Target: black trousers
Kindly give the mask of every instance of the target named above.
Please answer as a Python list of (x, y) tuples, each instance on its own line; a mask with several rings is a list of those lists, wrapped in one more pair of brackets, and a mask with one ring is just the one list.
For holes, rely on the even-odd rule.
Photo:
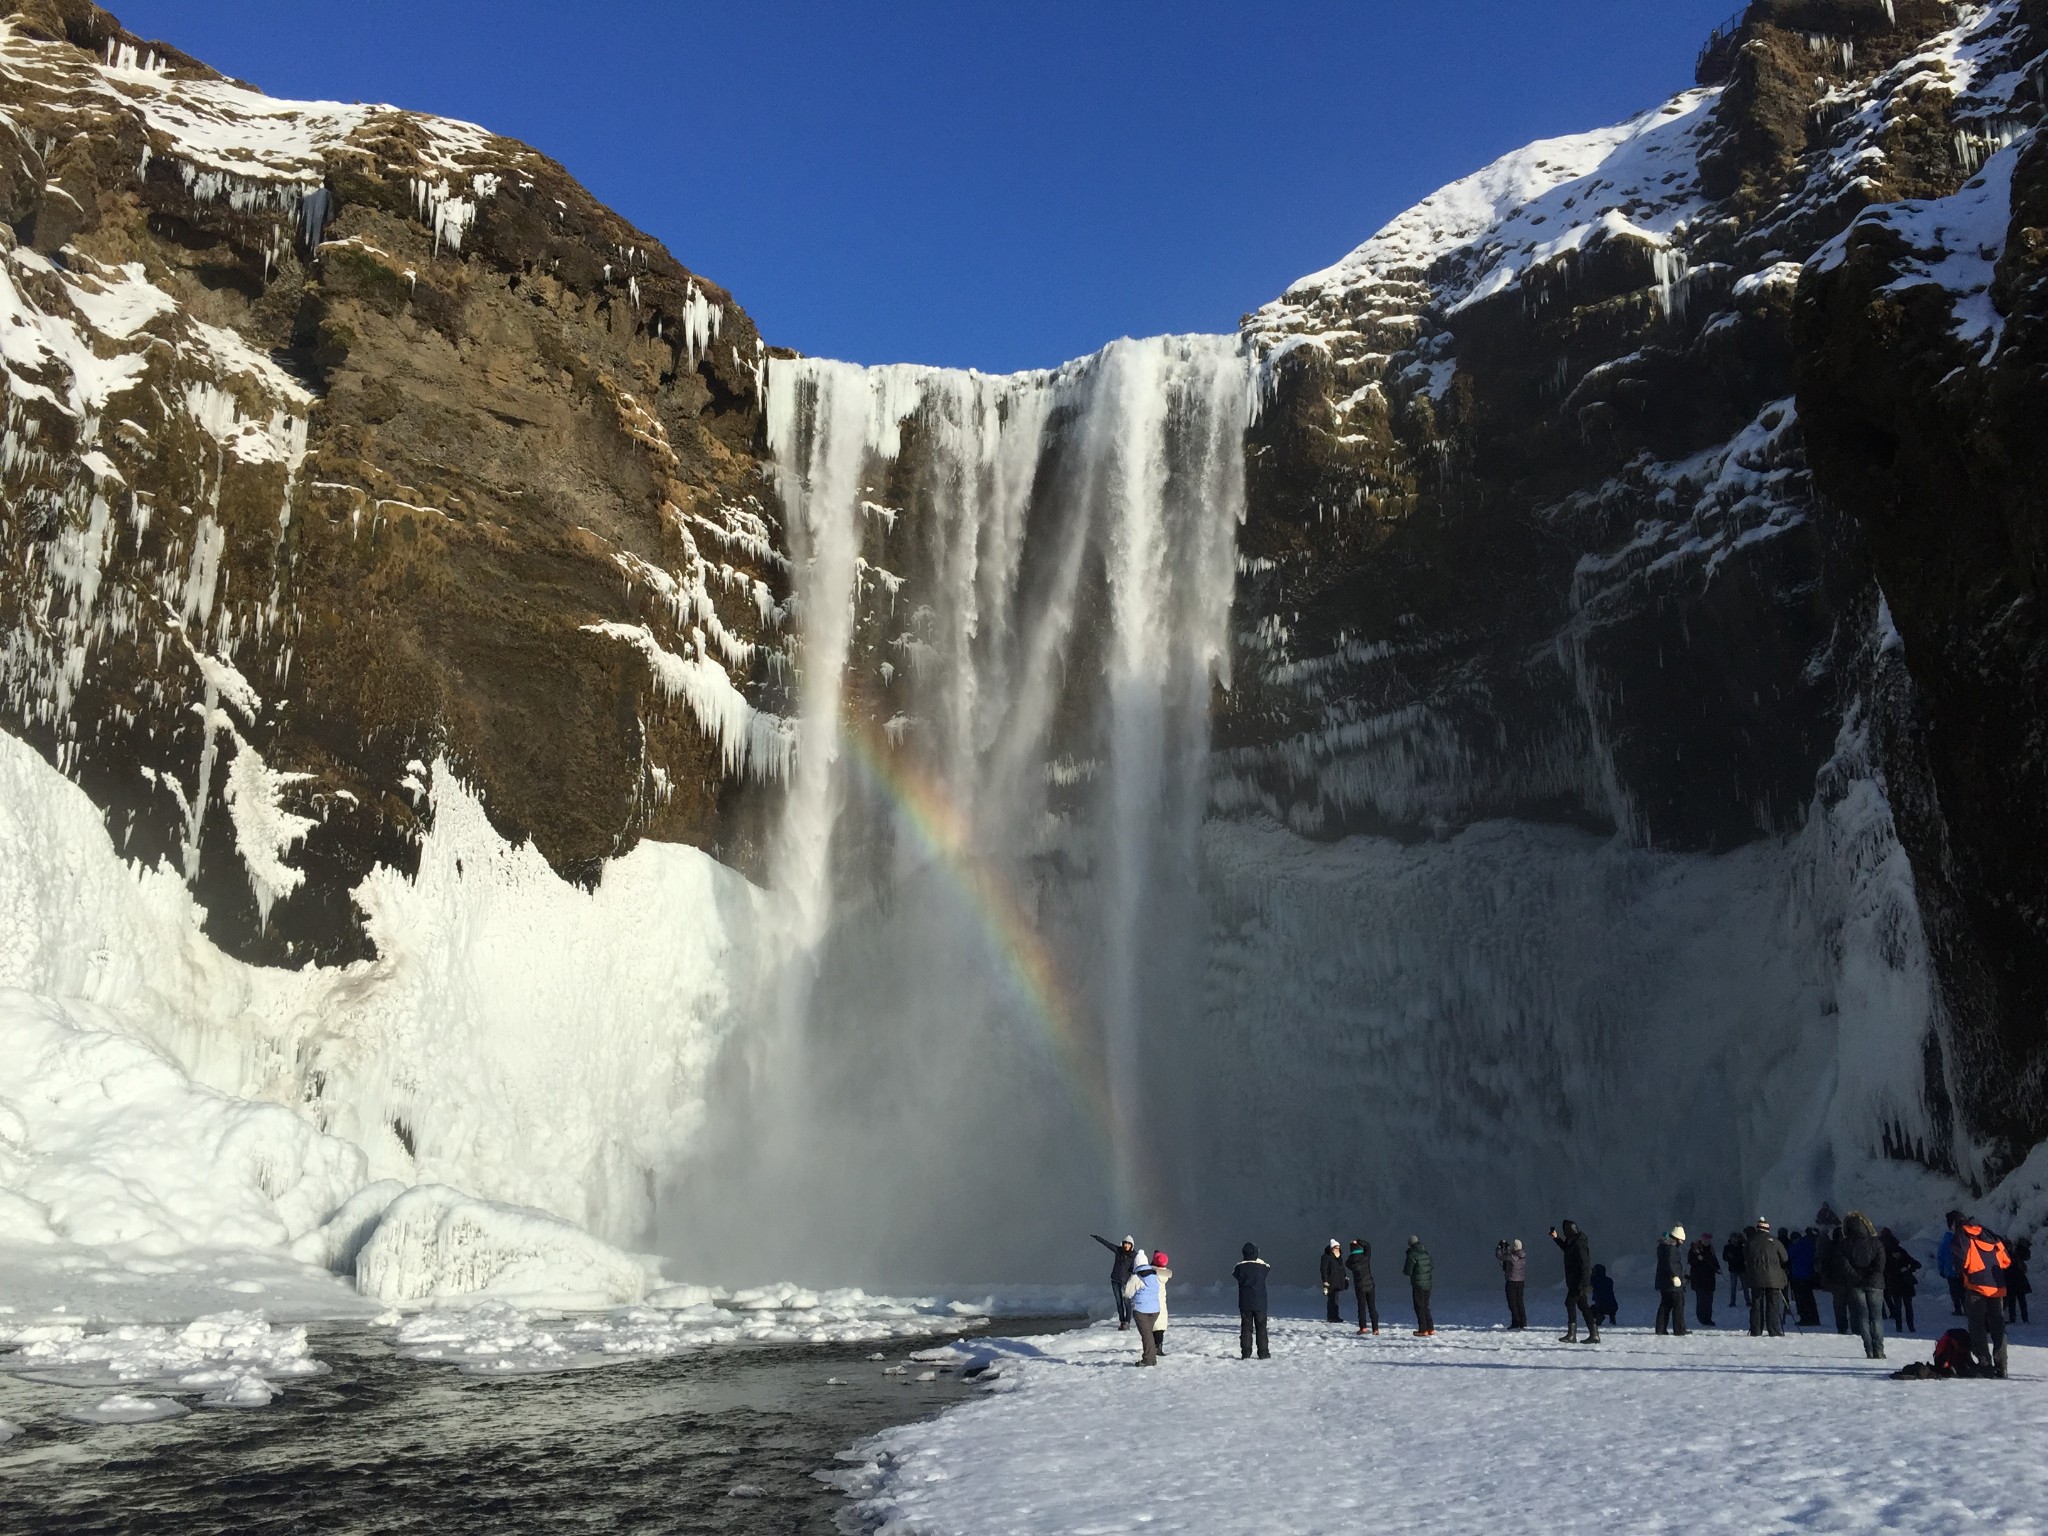
[(1112, 1288), (1120, 1330), (1129, 1327), (1132, 1311), (1131, 1299), (1125, 1295), (1121, 1284), (1112, 1280)]
[(1946, 1277), (1952, 1305), (1952, 1315), (1961, 1316), (1965, 1315), (1965, 1303), (1963, 1283), (1959, 1277)]
[(1802, 1326), (1817, 1326), (1819, 1321), (1814, 1282), (1810, 1279), (1795, 1279), (1790, 1282), (1798, 1322)]
[(1252, 1358), (1255, 1343), (1258, 1358), (1264, 1359), (1271, 1358), (1268, 1343), (1268, 1312), (1240, 1312), (1240, 1332), (1241, 1352), (1242, 1358)]
[(1342, 1322), (1340, 1300), (1342, 1292), (1334, 1288), (1326, 1290), (1326, 1298), (1327, 1320), (1331, 1322)]
[(1597, 1339), (1599, 1334), (1599, 1320), (1592, 1308), (1590, 1288), (1584, 1288), (1567, 1294), (1567, 1339), (1574, 1341), (1577, 1337), (1579, 1322), (1582, 1316), (1590, 1339)]
[(1411, 1286), (1412, 1298), (1417, 1321), (1417, 1328), (1421, 1331), (1433, 1331), (1433, 1319), (1430, 1307), (1430, 1291), (1424, 1288)]
[(1527, 1323), (1525, 1307), (1525, 1281), (1520, 1281), (1505, 1281), (1506, 1298), (1510, 1316), (1510, 1327), (1517, 1329), (1525, 1328)]
[(1654, 1331), (1661, 1335), (1668, 1332), (1683, 1336), (1687, 1331), (1684, 1313), (1685, 1291), (1683, 1285), (1662, 1288), (1660, 1292)]
[(1713, 1309), (1717, 1287), (1712, 1277), (1708, 1277), (1707, 1283), (1703, 1285), (1695, 1284), (1694, 1289), (1697, 1321), (1701, 1327), (1714, 1327)]
[(1884, 1296), (1885, 1315), (1895, 1330), (1910, 1333), (1917, 1331), (1914, 1314), (1914, 1294), (1909, 1292), (1887, 1291)]
[(2020, 1322), (2030, 1322), (2027, 1298), (2029, 1292), (2017, 1292), (2009, 1290), (2003, 1302), (2007, 1323)]
[(1973, 1291), (1965, 1294), (1965, 1309), (1972, 1353), (1981, 1368), (1994, 1369), (1999, 1376), (2005, 1376), (2007, 1363), (2006, 1323), (2002, 1297), (1986, 1297)]
[(1380, 1326), (1376, 1303), (1376, 1287), (1356, 1288), (1358, 1304), (1358, 1319), (1360, 1328), (1365, 1329), (1368, 1325), (1376, 1332)]
[(1773, 1288), (1752, 1288), (1750, 1308), (1750, 1332), (1752, 1336), (1768, 1335), (1782, 1338), (1785, 1301), (1784, 1291)]
[(1847, 1287), (1831, 1287), (1830, 1292), (1835, 1325), (1837, 1333), (1846, 1334), (1852, 1330), (1849, 1314), (1849, 1293)]

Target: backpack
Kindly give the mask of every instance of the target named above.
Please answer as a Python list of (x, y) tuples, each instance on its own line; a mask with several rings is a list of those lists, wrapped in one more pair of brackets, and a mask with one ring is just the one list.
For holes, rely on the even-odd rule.
[(1982, 1227), (1964, 1228), (1958, 1235), (1962, 1239), (1959, 1272), (1967, 1290), (1986, 1297), (2001, 1297), (2006, 1293), (2005, 1273), (2010, 1266), (2010, 1258), (2003, 1239)]

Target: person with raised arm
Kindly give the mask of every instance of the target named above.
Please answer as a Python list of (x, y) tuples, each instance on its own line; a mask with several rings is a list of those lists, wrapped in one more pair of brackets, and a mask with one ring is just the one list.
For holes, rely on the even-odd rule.
[(1326, 1301), (1327, 1321), (1341, 1324), (1340, 1296), (1348, 1287), (1349, 1281), (1340, 1240), (1334, 1237), (1329, 1241), (1320, 1258), (1319, 1274), (1322, 1291)]
[(1552, 1227), (1548, 1233), (1561, 1251), (1563, 1259), (1567, 1313), (1567, 1331), (1560, 1342), (1578, 1342), (1578, 1322), (1583, 1318), (1587, 1328), (1586, 1344), (1599, 1343), (1599, 1320), (1593, 1309), (1591, 1291), (1593, 1272), (1589, 1237), (1574, 1221), (1567, 1219), (1558, 1227)]
[(1133, 1237), (1127, 1235), (1119, 1245), (1098, 1234), (1091, 1234), (1094, 1240), (1110, 1250), (1113, 1256), (1110, 1280), (1120, 1331), (1127, 1330), (1131, 1325), (1131, 1304), (1124, 1287), (1137, 1265), (1138, 1257)]
[(1527, 1323), (1525, 1304), (1526, 1274), (1526, 1254), (1521, 1238), (1501, 1239), (1496, 1247), (1496, 1259), (1503, 1273), (1510, 1329), (1519, 1330), (1525, 1328)]

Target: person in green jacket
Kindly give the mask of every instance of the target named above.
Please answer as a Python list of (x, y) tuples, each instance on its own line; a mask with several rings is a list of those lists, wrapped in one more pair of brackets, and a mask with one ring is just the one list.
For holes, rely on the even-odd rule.
[(1416, 1336), (1430, 1336), (1435, 1332), (1430, 1306), (1430, 1295), (1433, 1285), (1433, 1259), (1418, 1236), (1410, 1236), (1403, 1265), (1403, 1274), (1409, 1279), (1417, 1323)]

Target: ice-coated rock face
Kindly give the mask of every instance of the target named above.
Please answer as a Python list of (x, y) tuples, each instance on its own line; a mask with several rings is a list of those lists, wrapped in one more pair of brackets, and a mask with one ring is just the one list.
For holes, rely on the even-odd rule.
[[(124, 853), (180, 867), (225, 949), (265, 963), (341, 962), (372, 952), (349, 891), (376, 866), (411, 869), (427, 814), (419, 765), (452, 753), (502, 829), (584, 884), (643, 835), (699, 843), (743, 870), (760, 867), (759, 807), (734, 792), (773, 767), (732, 757), (732, 711), (775, 704), (787, 585), (755, 465), (760, 345), (746, 314), (531, 150), (472, 125), (366, 104), (279, 102), (130, 33), (84, 0), (10, 0), (0, 7), (0, 91), (14, 129), (0, 146), (0, 567), (0, 721), (91, 792)], [(702, 679), (680, 690), (613, 631), (645, 634)]]
[[(1998, 1175), (2043, 1136), (2041, 996), (2048, 946), (2032, 891), (2048, 839), (1990, 775), (2038, 773), (2039, 694), (2025, 437), (1998, 414), (2039, 410), (2038, 374), (2026, 372), (2038, 242), (2028, 233), (2042, 17), (2022, 4), (1758, 0), (1701, 61), (1705, 85), (1614, 129), (1534, 145), (1442, 192), (1248, 321), (1267, 358), (1270, 403), (1251, 437), (1238, 611), (1238, 686), (1219, 717), (1218, 807), (1272, 815), (1315, 837), (1359, 831), (1430, 840), (1497, 816), (1614, 831), (1632, 847), (1716, 854), (1830, 827), (1832, 853), (1787, 899), (1817, 927), (1824, 990), (1860, 969), (1892, 1002), (1839, 1003), (1842, 1084), (1881, 1054), (1886, 1085), (1837, 1091), (1827, 1163), (1896, 1154), (1977, 1180)], [(1952, 536), (1955, 504), (1980, 534)]]
[(637, 1303), (647, 1289), (648, 1273), (645, 1264), (573, 1225), (539, 1211), (474, 1199), (444, 1185), (419, 1185), (390, 1203), (355, 1259), (357, 1286), (364, 1295), (391, 1305), (462, 1296), (520, 1299), (533, 1304), (601, 1307)]

